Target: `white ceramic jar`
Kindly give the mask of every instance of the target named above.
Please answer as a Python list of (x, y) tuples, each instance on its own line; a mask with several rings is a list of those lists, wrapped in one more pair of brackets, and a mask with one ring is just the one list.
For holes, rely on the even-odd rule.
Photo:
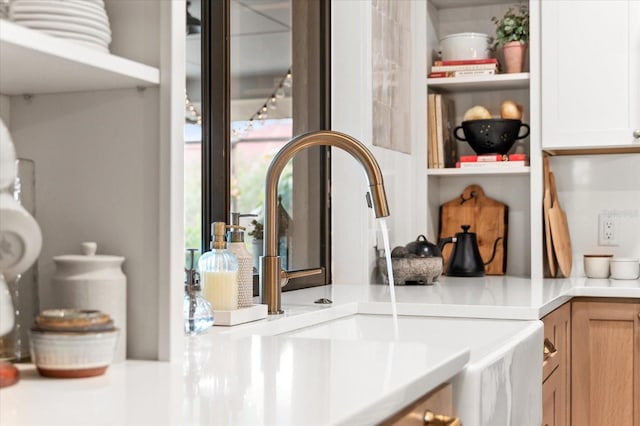
[(632, 258), (623, 258), (615, 257), (611, 259), (610, 267), (611, 271), (611, 278), (616, 279), (638, 279), (640, 274), (640, 264), (638, 259)]
[(458, 60), (481, 59), (485, 59), (489, 58), (490, 50), (490, 38), (487, 34), (470, 32), (452, 34), (445, 36), (440, 40), (440, 48), (442, 60)]
[(102, 255), (96, 255), (97, 244), (93, 242), (84, 242), (82, 246), (82, 255), (67, 255), (57, 256), (53, 258), (56, 268), (55, 274), (52, 279), (54, 308), (68, 309), (98, 310), (107, 314), (112, 318), (116, 327), (120, 329), (120, 333), (113, 362), (125, 361), (126, 357), (126, 277), (121, 268), (125, 258), (120, 256)]

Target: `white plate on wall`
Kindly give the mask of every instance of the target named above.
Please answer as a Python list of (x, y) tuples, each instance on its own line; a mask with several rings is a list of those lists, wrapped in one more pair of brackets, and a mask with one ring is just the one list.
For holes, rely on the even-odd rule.
[(111, 43), (111, 38), (110, 34), (93, 27), (72, 24), (52, 21), (36, 21), (38, 20), (28, 21), (23, 21), (15, 22), (17, 23), (33, 29), (44, 30), (56, 30), (87, 35), (91, 35), (107, 43)]
[(57, 22), (61, 22), (92, 27), (106, 32), (110, 34), (111, 32), (109, 24), (105, 21), (91, 18), (80, 17), (68, 15), (57, 15), (43, 14), (29, 13), (15, 12), (11, 14), (11, 19), (16, 22), (27, 21)]

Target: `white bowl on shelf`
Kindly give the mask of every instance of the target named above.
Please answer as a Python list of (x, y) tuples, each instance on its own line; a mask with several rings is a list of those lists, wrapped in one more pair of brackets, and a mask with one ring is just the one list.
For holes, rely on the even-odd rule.
[(440, 41), (440, 49), (442, 60), (458, 60), (481, 59), (485, 59), (489, 58), (490, 50), (490, 38), (488, 34), (470, 32), (450, 34), (444, 37)]

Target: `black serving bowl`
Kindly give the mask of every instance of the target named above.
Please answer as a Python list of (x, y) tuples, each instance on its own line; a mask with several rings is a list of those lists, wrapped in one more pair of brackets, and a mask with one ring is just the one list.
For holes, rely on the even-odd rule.
[[(472, 149), (478, 154), (499, 154), (503, 155), (507, 154), (514, 144), (516, 140), (526, 138), (529, 134), (529, 126), (516, 119), (480, 119), (464, 121), (454, 129), (454, 135), (458, 140), (468, 142)], [(464, 138), (459, 135), (460, 128), (464, 132)], [(523, 135), (519, 135), (522, 127), (526, 130)]]

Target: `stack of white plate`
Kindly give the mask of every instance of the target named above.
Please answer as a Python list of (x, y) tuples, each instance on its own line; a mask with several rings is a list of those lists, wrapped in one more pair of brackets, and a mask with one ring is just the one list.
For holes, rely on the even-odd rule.
[(105, 52), (109, 52), (108, 47), (111, 41), (111, 33), (109, 21), (104, 6), (103, 0), (12, 0), (9, 9), (9, 19), (18, 24), (41, 31), (53, 36), (66, 39)]

